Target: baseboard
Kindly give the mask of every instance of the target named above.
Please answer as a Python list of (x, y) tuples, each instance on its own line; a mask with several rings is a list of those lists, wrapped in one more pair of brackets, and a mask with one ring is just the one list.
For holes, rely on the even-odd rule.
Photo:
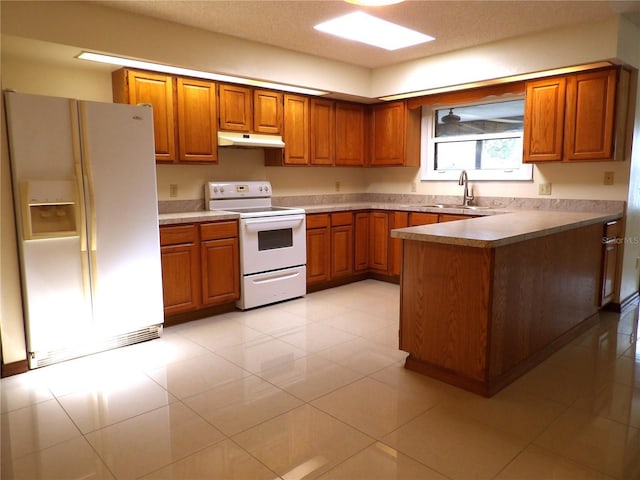
[(15, 375), (24, 373), (28, 371), (28, 362), (26, 359), (6, 364), (2, 363), (0, 376), (3, 378)]
[(620, 313), (631, 307), (635, 306), (640, 300), (640, 292), (635, 292), (627, 297), (623, 300), (618, 303), (616, 302), (611, 302), (603, 307), (604, 310)]

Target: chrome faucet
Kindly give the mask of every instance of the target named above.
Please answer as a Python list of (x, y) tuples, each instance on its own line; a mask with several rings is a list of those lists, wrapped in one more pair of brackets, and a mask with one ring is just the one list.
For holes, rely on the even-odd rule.
[(468, 178), (466, 170), (462, 170), (459, 179), (458, 183), (460, 186), (464, 186), (463, 199), (463, 206), (467, 207), (473, 201), (474, 197), (472, 193), (472, 189), (469, 188), (468, 183)]

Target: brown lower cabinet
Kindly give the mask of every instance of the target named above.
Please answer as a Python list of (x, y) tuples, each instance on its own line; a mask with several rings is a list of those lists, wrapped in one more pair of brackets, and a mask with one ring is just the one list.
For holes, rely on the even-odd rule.
[(350, 277), (354, 274), (354, 249), (353, 212), (339, 212), (328, 214), (315, 214), (307, 215), (306, 223), (307, 233), (307, 284), (311, 286)]
[(165, 316), (195, 311), (207, 307), (233, 302), (239, 298), (240, 291), (239, 270), (239, 249), (237, 220), (227, 221), (161, 226), (160, 233), (164, 310)]

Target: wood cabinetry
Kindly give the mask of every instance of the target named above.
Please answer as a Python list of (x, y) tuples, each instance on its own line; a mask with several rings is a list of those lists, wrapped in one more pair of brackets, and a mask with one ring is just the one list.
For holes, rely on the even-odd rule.
[(369, 266), (369, 212), (357, 212), (354, 216), (354, 272), (362, 272), (368, 270)]
[(307, 263), (306, 267), (307, 275), (307, 284), (312, 285), (330, 281), (330, 252), (331, 248), (330, 227), (330, 218), (328, 214), (313, 214), (306, 217), (307, 239)]
[(251, 131), (252, 117), (252, 97), (250, 88), (236, 85), (224, 84), (219, 84), (219, 126), (220, 130), (245, 132)]
[(177, 160), (176, 139), (176, 128), (174, 94), (174, 84), (175, 80), (172, 76), (155, 73), (125, 69), (120, 69), (112, 73), (112, 85), (114, 102), (131, 104), (136, 105), (142, 103), (149, 104), (153, 107), (154, 132), (156, 161), (163, 162), (171, 162)]
[(217, 163), (217, 104), (215, 83), (208, 81), (126, 69), (121, 69), (112, 73), (113, 99), (118, 103), (138, 104), (143, 103), (150, 104), (154, 112), (154, 137), (157, 162)]
[(474, 217), (470, 215), (456, 214), (438, 214), (438, 222), (445, 222), (463, 220), (471, 218), (473, 218)]
[(251, 132), (267, 134), (280, 134), (282, 130), (283, 108), (283, 94), (279, 92), (258, 89), (230, 84), (219, 84), (219, 127), (222, 131)]
[(399, 101), (374, 105), (371, 110), (371, 153), (370, 166), (418, 166), (420, 162), (420, 109), (408, 110), (406, 101)]
[(238, 228), (237, 221), (225, 221), (194, 224), (160, 226), (160, 235), (164, 310), (166, 316), (198, 310), (207, 307), (233, 302), (240, 297)]
[(346, 102), (336, 102), (335, 109), (335, 165), (344, 166), (363, 166), (365, 163), (365, 106), (361, 104), (350, 103)]
[(286, 94), (284, 98), (284, 162), (285, 165), (305, 165), (309, 163), (309, 99), (303, 96)]
[[(389, 237), (389, 253), (391, 266), (390, 271), (392, 275), (400, 275), (401, 271), (402, 257), (402, 240), (397, 238), (393, 238)], [(397, 211), (392, 213), (392, 222), (391, 229), (403, 228), (410, 226), (410, 213), (408, 212)], [(436, 222), (437, 220), (437, 214), (436, 216)]]
[(616, 135), (616, 93), (618, 73), (617, 68), (607, 69), (526, 82), (523, 161), (527, 162), (605, 160), (613, 160)]
[(335, 132), (335, 101), (323, 99), (313, 98), (310, 101), (310, 165), (324, 165), (329, 166), (335, 164), (335, 145), (336, 141)]
[(350, 212), (331, 213), (331, 279), (336, 279), (353, 275), (353, 254), (354, 250), (353, 233), (353, 214)]
[(604, 306), (615, 299), (617, 292), (617, 281), (618, 265), (620, 253), (620, 247), (622, 231), (622, 226), (621, 221), (617, 220), (606, 223), (604, 227), (602, 253), (602, 271), (599, 300), (600, 306)]
[(213, 82), (181, 78), (177, 78), (176, 92), (178, 116), (178, 138), (179, 160), (185, 162), (217, 162), (218, 157), (217, 146), (217, 132), (216, 123), (217, 115), (216, 88)]
[(282, 130), (283, 118), (283, 94), (279, 92), (255, 89), (253, 92), (253, 132), (265, 134), (280, 134)]
[(165, 315), (169, 315), (194, 310), (200, 307), (200, 267), (198, 230), (195, 224), (181, 226), (160, 226), (161, 261), (164, 311)]
[(389, 241), (390, 237), (389, 216), (388, 212), (372, 211), (369, 216), (370, 228), (369, 251), (369, 267), (372, 271), (383, 274), (387, 274), (389, 270)]
[(201, 248), (202, 298), (203, 305), (216, 305), (237, 300), (240, 296), (239, 263), (239, 252), (238, 229), (237, 221), (200, 224)]

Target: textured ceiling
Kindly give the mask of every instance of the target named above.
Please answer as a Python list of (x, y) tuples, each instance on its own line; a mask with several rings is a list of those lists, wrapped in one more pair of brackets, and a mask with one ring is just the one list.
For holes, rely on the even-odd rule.
[[(623, 14), (640, 27), (640, 1), (509, 1), (456, 1), (426, 1), (410, 0), (400, 4), (365, 9), (337, 0), (248, 1), (243, 0), (227, 1), (158, 0), (150, 1), (97, 1), (109, 7), (309, 54), (370, 68), (376, 68), (521, 35), (567, 25), (601, 20), (617, 13)], [(359, 9), (364, 10), (383, 19), (397, 23), (435, 37), (433, 42), (392, 52), (336, 38), (312, 29), (315, 24)]]

